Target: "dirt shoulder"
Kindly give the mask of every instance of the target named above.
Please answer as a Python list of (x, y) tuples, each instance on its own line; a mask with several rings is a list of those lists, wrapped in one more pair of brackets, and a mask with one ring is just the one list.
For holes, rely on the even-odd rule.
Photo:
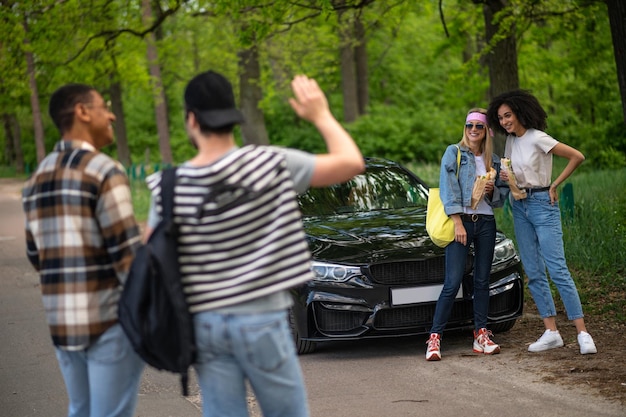
[(24, 184), (25, 180), (21, 179), (7, 178), (0, 178), (0, 193), (5, 194), (9, 194), (13, 196), (20, 196), (22, 188)]
[(562, 310), (558, 312), (557, 321), (558, 327), (565, 343), (564, 347), (540, 353), (531, 353), (527, 351), (528, 345), (536, 340), (544, 331), (542, 321), (532, 300), (526, 300), (524, 315), (509, 332), (497, 334), (494, 339), (499, 343), (515, 351), (515, 357), (518, 361), (519, 366), (536, 373), (543, 381), (567, 385), (587, 386), (596, 389), (604, 398), (617, 401), (626, 407), (626, 325), (611, 322), (609, 318), (597, 317), (586, 315), (585, 320), (588, 331), (593, 337), (599, 353), (590, 355), (580, 355), (577, 341), (576, 330)]

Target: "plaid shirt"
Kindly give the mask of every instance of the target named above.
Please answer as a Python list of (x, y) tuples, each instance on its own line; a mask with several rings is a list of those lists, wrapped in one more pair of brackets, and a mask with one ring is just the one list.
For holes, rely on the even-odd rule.
[(27, 181), (23, 190), (23, 206), (26, 218), (26, 242), (28, 259), (39, 273), (44, 306), (53, 342), (57, 347), (67, 350), (82, 350), (89, 346), (110, 327), (117, 323), (117, 306), (123, 284), (134, 254), (140, 243), (139, 231), (134, 216), (128, 179), (121, 165), (86, 142), (66, 140), (58, 142), (51, 153), (42, 161), (33, 176)]

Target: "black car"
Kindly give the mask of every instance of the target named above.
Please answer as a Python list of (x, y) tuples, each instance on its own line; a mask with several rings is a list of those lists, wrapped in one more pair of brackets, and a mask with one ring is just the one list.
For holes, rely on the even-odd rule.
[[(295, 301), (291, 316), (294, 336), (299, 354), (313, 352), (317, 342), (425, 334), (430, 331), (436, 303), (444, 281), (444, 250), (432, 243), (424, 227), (429, 187), (413, 173), (399, 164), (388, 160), (367, 158), (366, 171), (344, 184), (323, 188), (311, 189), (299, 198), (304, 225), (313, 261), (314, 280), (292, 291)], [(495, 332), (506, 331), (513, 327), (523, 308), (523, 284), (521, 264), (513, 242), (498, 231), (490, 281), (489, 328)], [(471, 250), (466, 263), (466, 275), (449, 319), (447, 329), (469, 328), (473, 326), (472, 279), (473, 254)]]

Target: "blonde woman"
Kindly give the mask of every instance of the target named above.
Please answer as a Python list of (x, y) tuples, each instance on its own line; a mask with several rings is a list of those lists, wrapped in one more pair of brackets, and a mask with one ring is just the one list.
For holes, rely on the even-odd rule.
[[(441, 359), (440, 344), (443, 332), (448, 320), (465, 272), (466, 259), (469, 253), (470, 244), (474, 244), (473, 298), (474, 318), (474, 331), (473, 352), (484, 354), (498, 354), (501, 348), (491, 340), (492, 333), (486, 328), (489, 305), (489, 279), (495, 244), (496, 226), (492, 208), (502, 206), (500, 194), (494, 183), (500, 168), (500, 158), (492, 153), (493, 145), (493, 137), (488, 125), (485, 109), (475, 108), (468, 112), (464, 125), (462, 139), (459, 144), (448, 146), (442, 158), (439, 184), (441, 197), (446, 214), (452, 218), (455, 226), (455, 239), (445, 248), (445, 275), (444, 284), (436, 306), (430, 337), (427, 343), (426, 360), (437, 361)], [(484, 196), (472, 205), (472, 194), (476, 178), (490, 174), (494, 177), (486, 183)], [(460, 150), (460, 164), (457, 163), (457, 154)]]

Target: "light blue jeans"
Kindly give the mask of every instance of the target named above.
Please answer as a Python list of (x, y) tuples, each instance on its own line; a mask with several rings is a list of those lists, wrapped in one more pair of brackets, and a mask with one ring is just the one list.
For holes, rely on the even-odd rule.
[(268, 312), (252, 314), (223, 314), (209, 311), (196, 314), (194, 318), (196, 343), (198, 350), (197, 362), (194, 366), (197, 374), (203, 400), (203, 416), (238, 417), (248, 416), (246, 393), (246, 381), (249, 382), (264, 417), (305, 417), (309, 415), (306, 393), (303, 378), (286, 311)]
[(515, 233), (522, 263), (528, 279), (528, 287), (541, 317), (544, 318), (556, 316), (556, 310), (546, 272), (546, 268), (561, 297), (569, 320), (583, 318), (583, 312), (578, 292), (567, 266), (564, 251), (560, 211), (558, 203), (551, 205), (548, 191), (529, 193), (528, 198), (516, 201), (511, 199), (513, 212)]
[(121, 326), (116, 324), (99, 337), (95, 344), (85, 350), (77, 351), (68, 351), (55, 348), (56, 354), (66, 386), (69, 398), (68, 417), (132, 417), (136, 408), (139, 385), (141, 378), (144, 363), (134, 351)]

